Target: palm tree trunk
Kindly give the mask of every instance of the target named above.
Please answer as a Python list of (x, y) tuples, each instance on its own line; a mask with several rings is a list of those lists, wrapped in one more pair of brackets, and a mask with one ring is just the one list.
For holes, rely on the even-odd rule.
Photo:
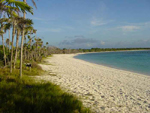
[(13, 56), (13, 45), (15, 33), (15, 23), (14, 21), (13, 26), (12, 38), (11, 51), (11, 56), (10, 69), (10, 73), (12, 73), (12, 68)]
[(19, 40), (20, 30), (18, 28), (17, 33), (16, 42), (16, 46), (15, 56), (14, 63), (14, 68), (15, 70), (16, 59), (17, 61), (18, 48), (18, 44)]
[(27, 55), (26, 46), (26, 38), (24, 38), (25, 43), (24, 50), (24, 57), (25, 61), (27, 57), (26, 53)]
[(6, 66), (6, 60), (5, 49), (3, 36), (2, 34), (2, 38), (3, 48), (4, 60), (5, 64), (3, 65)]
[(20, 58), (20, 78), (22, 78), (22, 67), (23, 55), (23, 47), (24, 35), (24, 28), (23, 28), (21, 41), (21, 45)]
[(36, 62), (37, 60), (38, 54), (37, 43), (36, 41), (36, 45), (35, 54), (36, 52), (35, 56)]
[[(20, 58), (20, 78), (22, 78), (22, 68), (23, 54), (23, 48), (24, 34), (25, 31), (24, 30), (25, 25), (23, 25), (22, 36), (21, 41), (21, 45)], [(26, 17), (26, 13), (24, 12), (23, 18), (25, 19)], [(22, 0), (25, 2), (26, 4), (26, 0)]]
[(30, 54), (28, 49), (27, 53), (28, 51), (28, 59), (29, 61), (29, 56)]
[(24, 48), (24, 58), (26, 61), (26, 55), (27, 57), (26, 53), (27, 53), (26, 49), (26, 45)]
[(10, 52), (10, 27), (9, 29), (9, 54)]

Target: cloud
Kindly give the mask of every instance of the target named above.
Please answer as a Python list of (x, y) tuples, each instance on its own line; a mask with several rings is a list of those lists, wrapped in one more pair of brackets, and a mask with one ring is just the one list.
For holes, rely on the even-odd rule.
[(130, 25), (126, 25), (118, 27), (117, 26), (117, 30), (118, 28), (125, 32), (129, 32), (134, 31), (141, 29), (149, 28), (150, 26), (150, 21), (146, 22), (140, 23), (127, 23)]
[(136, 39), (128, 41), (130, 40), (115, 40), (117, 41), (104, 40), (104, 41), (96, 39), (88, 38), (82, 37), (84, 36), (80, 37), (78, 35), (77, 39), (76, 37), (68, 39), (66, 39), (60, 42), (59, 45), (60, 48), (69, 48), (73, 49), (84, 48), (82, 49), (87, 48), (85, 49), (90, 48), (128, 48), (132, 47), (130, 48), (134, 47), (132, 48), (141, 47), (150, 47), (150, 37), (146, 39), (138, 39), (138, 40)]
[(133, 31), (140, 29), (140, 27), (139, 26), (135, 26), (131, 25), (132, 26), (128, 25), (126, 26), (117, 27), (123, 30), (122, 31), (128, 32)]
[(135, 23), (129, 23), (130, 25), (143, 27), (148, 26), (150, 26), (150, 21), (146, 21), (148, 22)]
[(94, 16), (90, 23), (91, 25), (96, 26), (100, 26), (105, 25), (114, 21), (115, 20), (105, 20), (101, 18), (96, 18)]
[(95, 19), (91, 21), (91, 25), (95, 26), (99, 26), (107, 24), (107, 22), (105, 22), (102, 20), (97, 20)]
[(79, 37), (81, 36), (75, 36), (75, 38), (73, 39), (68, 40), (70, 39), (66, 39), (61, 42), (59, 43), (61, 44), (59, 44), (61, 48), (88, 48), (97, 47), (101, 47), (106, 44), (104, 43), (106, 42), (98, 40), (90, 38), (84, 38), (83, 36)]

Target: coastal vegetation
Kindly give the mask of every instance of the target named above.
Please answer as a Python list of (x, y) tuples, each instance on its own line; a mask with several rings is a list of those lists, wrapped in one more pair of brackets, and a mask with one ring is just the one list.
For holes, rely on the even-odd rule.
[(69, 49), (65, 48), (61, 49), (56, 47), (48, 47), (48, 51), (52, 54), (64, 54), (77, 53), (92, 52), (98, 52), (113, 51), (123, 51), (138, 50), (150, 50), (150, 48), (98, 48), (84, 49), (78, 48), (80, 49)]
[[(3, 113), (43, 113), (41, 112), (48, 113), (90, 113), (89, 109), (84, 108), (81, 102), (76, 97), (61, 90), (60, 87), (49, 82), (42, 81), (37, 81), (33, 79), (33, 77), (39, 75), (41, 76), (44, 72), (41, 68), (40, 65), (39, 67), (35, 61), (33, 64), (32, 70), (30, 71), (23, 66), (23, 76), (21, 80), (18, 76), (19, 74), (19, 70), (18, 68), (14, 69), (12, 74), (9, 72), (9, 68), (0, 68), (0, 112)], [(17, 62), (17, 66), (15, 67), (19, 67), (19, 62)]]
[[(60, 87), (49, 82), (41, 81), (37, 81), (33, 76), (41, 76), (45, 73), (37, 63), (41, 62), (43, 57), (45, 58), (52, 54), (48, 50), (48, 42), (44, 43), (41, 38), (37, 37), (36, 34), (37, 30), (33, 27), (33, 23), (32, 19), (26, 19), (26, 12), (33, 14), (33, 8), (26, 3), (26, 0), (21, 1), (15, 0), (0, 0), (0, 36), (2, 41), (2, 45), (0, 45), (0, 112), (3, 113), (42, 113), (40, 112), (49, 113), (86, 113), (90, 112), (89, 109), (84, 108), (81, 102), (76, 97), (61, 90)], [(4, 35), (8, 33), (9, 37), (5, 40)], [(30, 64), (30, 67), (27, 67), (27, 63)], [(34, 0), (32, 1), (36, 8)], [(23, 15), (23, 17), (20, 16)]]

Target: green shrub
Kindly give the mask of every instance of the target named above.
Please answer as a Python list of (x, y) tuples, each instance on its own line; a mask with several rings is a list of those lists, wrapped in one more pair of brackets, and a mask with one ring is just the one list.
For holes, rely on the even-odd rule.
[(31, 79), (26, 76), (23, 77), (22, 80), (19, 79), (13, 76), (11, 78), (10, 76), (8, 77), (5, 76), (0, 82), (0, 112), (5, 113), (88, 113), (90, 112), (88, 109), (84, 108), (81, 102), (75, 97), (69, 94), (63, 92), (60, 88), (60, 87), (51, 83), (40, 83), (35, 82)]
[(42, 71), (41, 67), (38, 66), (36, 62), (33, 62), (31, 71), (30, 72), (28, 68), (26, 69), (24, 65), (23, 68), (23, 76), (21, 80), (19, 77), (19, 69), (15, 69), (12, 74), (9, 73), (11, 69), (7, 68), (0, 68), (0, 113), (90, 113), (89, 109), (83, 107), (82, 103), (75, 97), (74, 96), (64, 92), (60, 89), (60, 87), (51, 83), (39, 82), (35, 81), (28, 76), (31, 75), (39, 75)]

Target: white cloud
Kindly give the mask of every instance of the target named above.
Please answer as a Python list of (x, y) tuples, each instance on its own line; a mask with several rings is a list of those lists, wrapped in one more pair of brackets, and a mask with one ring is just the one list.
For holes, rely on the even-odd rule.
[(130, 24), (138, 26), (142, 26), (140, 27), (145, 26), (150, 26), (150, 21), (146, 21), (148, 22), (136, 23), (130, 23)]
[(100, 26), (113, 22), (113, 20), (105, 20), (101, 18), (99, 19), (94, 17), (90, 23), (92, 24), (90, 25), (96, 26)]
[(91, 25), (95, 26), (99, 26), (107, 24), (107, 22), (105, 22), (102, 20), (97, 20), (95, 19), (91, 21)]
[(124, 31), (126, 32), (131, 31), (137, 30), (141, 28), (138, 26), (120, 26), (122, 27), (117, 27), (120, 28)]

